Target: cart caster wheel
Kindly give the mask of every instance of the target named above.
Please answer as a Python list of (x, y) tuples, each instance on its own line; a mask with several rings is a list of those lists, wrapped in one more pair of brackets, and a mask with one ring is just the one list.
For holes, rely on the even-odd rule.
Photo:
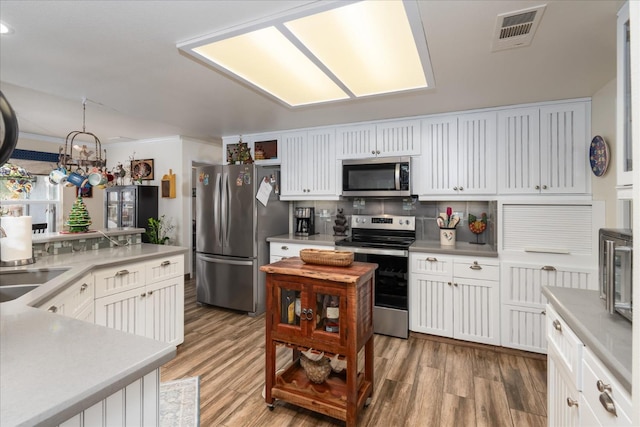
[(366, 408), (369, 407), (372, 401), (372, 398), (370, 397), (368, 398), (367, 398), (364, 404), (365, 409)]
[(269, 410), (269, 411), (273, 411), (274, 409), (274, 405), (267, 405), (267, 406)]

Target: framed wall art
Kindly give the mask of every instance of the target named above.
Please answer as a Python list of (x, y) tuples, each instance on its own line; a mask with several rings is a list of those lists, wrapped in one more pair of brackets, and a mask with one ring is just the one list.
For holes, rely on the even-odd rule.
[(143, 160), (132, 160), (131, 165), (131, 175), (133, 179), (148, 180), (154, 180), (154, 163), (153, 159), (145, 159)]

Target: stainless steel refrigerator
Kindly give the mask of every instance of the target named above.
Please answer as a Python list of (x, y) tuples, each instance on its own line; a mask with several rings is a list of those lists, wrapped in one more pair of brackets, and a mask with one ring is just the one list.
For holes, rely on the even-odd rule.
[[(260, 266), (269, 263), (269, 250), (266, 238), (288, 232), (289, 220), (288, 203), (279, 201), (279, 166), (257, 166), (252, 164), (209, 166), (197, 168), (196, 178), (196, 286), (197, 302), (247, 312), (252, 316), (265, 311), (265, 274), (259, 271)], [(271, 189), (266, 206), (255, 198), (263, 182)]]

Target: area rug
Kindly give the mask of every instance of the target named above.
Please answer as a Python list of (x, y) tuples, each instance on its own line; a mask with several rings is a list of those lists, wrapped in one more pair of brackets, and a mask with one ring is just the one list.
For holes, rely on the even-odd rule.
[(199, 395), (199, 376), (160, 383), (160, 427), (198, 427), (200, 423), (199, 404), (200, 400)]

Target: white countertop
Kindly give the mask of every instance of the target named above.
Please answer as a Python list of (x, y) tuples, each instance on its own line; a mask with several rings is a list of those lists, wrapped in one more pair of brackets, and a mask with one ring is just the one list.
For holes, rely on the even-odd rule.
[(346, 236), (336, 236), (325, 234), (317, 234), (309, 236), (297, 236), (292, 233), (288, 234), (284, 234), (266, 238), (267, 242), (290, 243), (307, 243), (315, 245), (319, 245), (334, 246), (335, 242), (346, 238)]
[(439, 240), (416, 240), (409, 248), (409, 252), (423, 252), (447, 254), (463, 256), (498, 257), (497, 249), (492, 245), (486, 244), (482, 245), (456, 241), (455, 245), (447, 246), (441, 245)]
[(143, 244), (44, 257), (29, 266), (0, 268), (0, 272), (48, 267), (71, 267), (68, 271), (18, 299), (0, 304), (0, 426), (57, 425), (172, 359), (176, 352), (175, 346), (47, 312), (30, 306), (51, 295), (74, 279), (95, 268), (184, 253), (189, 249), (182, 247)]
[(631, 395), (632, 349), (632, 324), (621, 316), (617, 314), (609, 314), (601, 302), (598, 291), (545, 286), (542, 289), (543, 294), (558, 313), (583, 343), (594, 353)]

